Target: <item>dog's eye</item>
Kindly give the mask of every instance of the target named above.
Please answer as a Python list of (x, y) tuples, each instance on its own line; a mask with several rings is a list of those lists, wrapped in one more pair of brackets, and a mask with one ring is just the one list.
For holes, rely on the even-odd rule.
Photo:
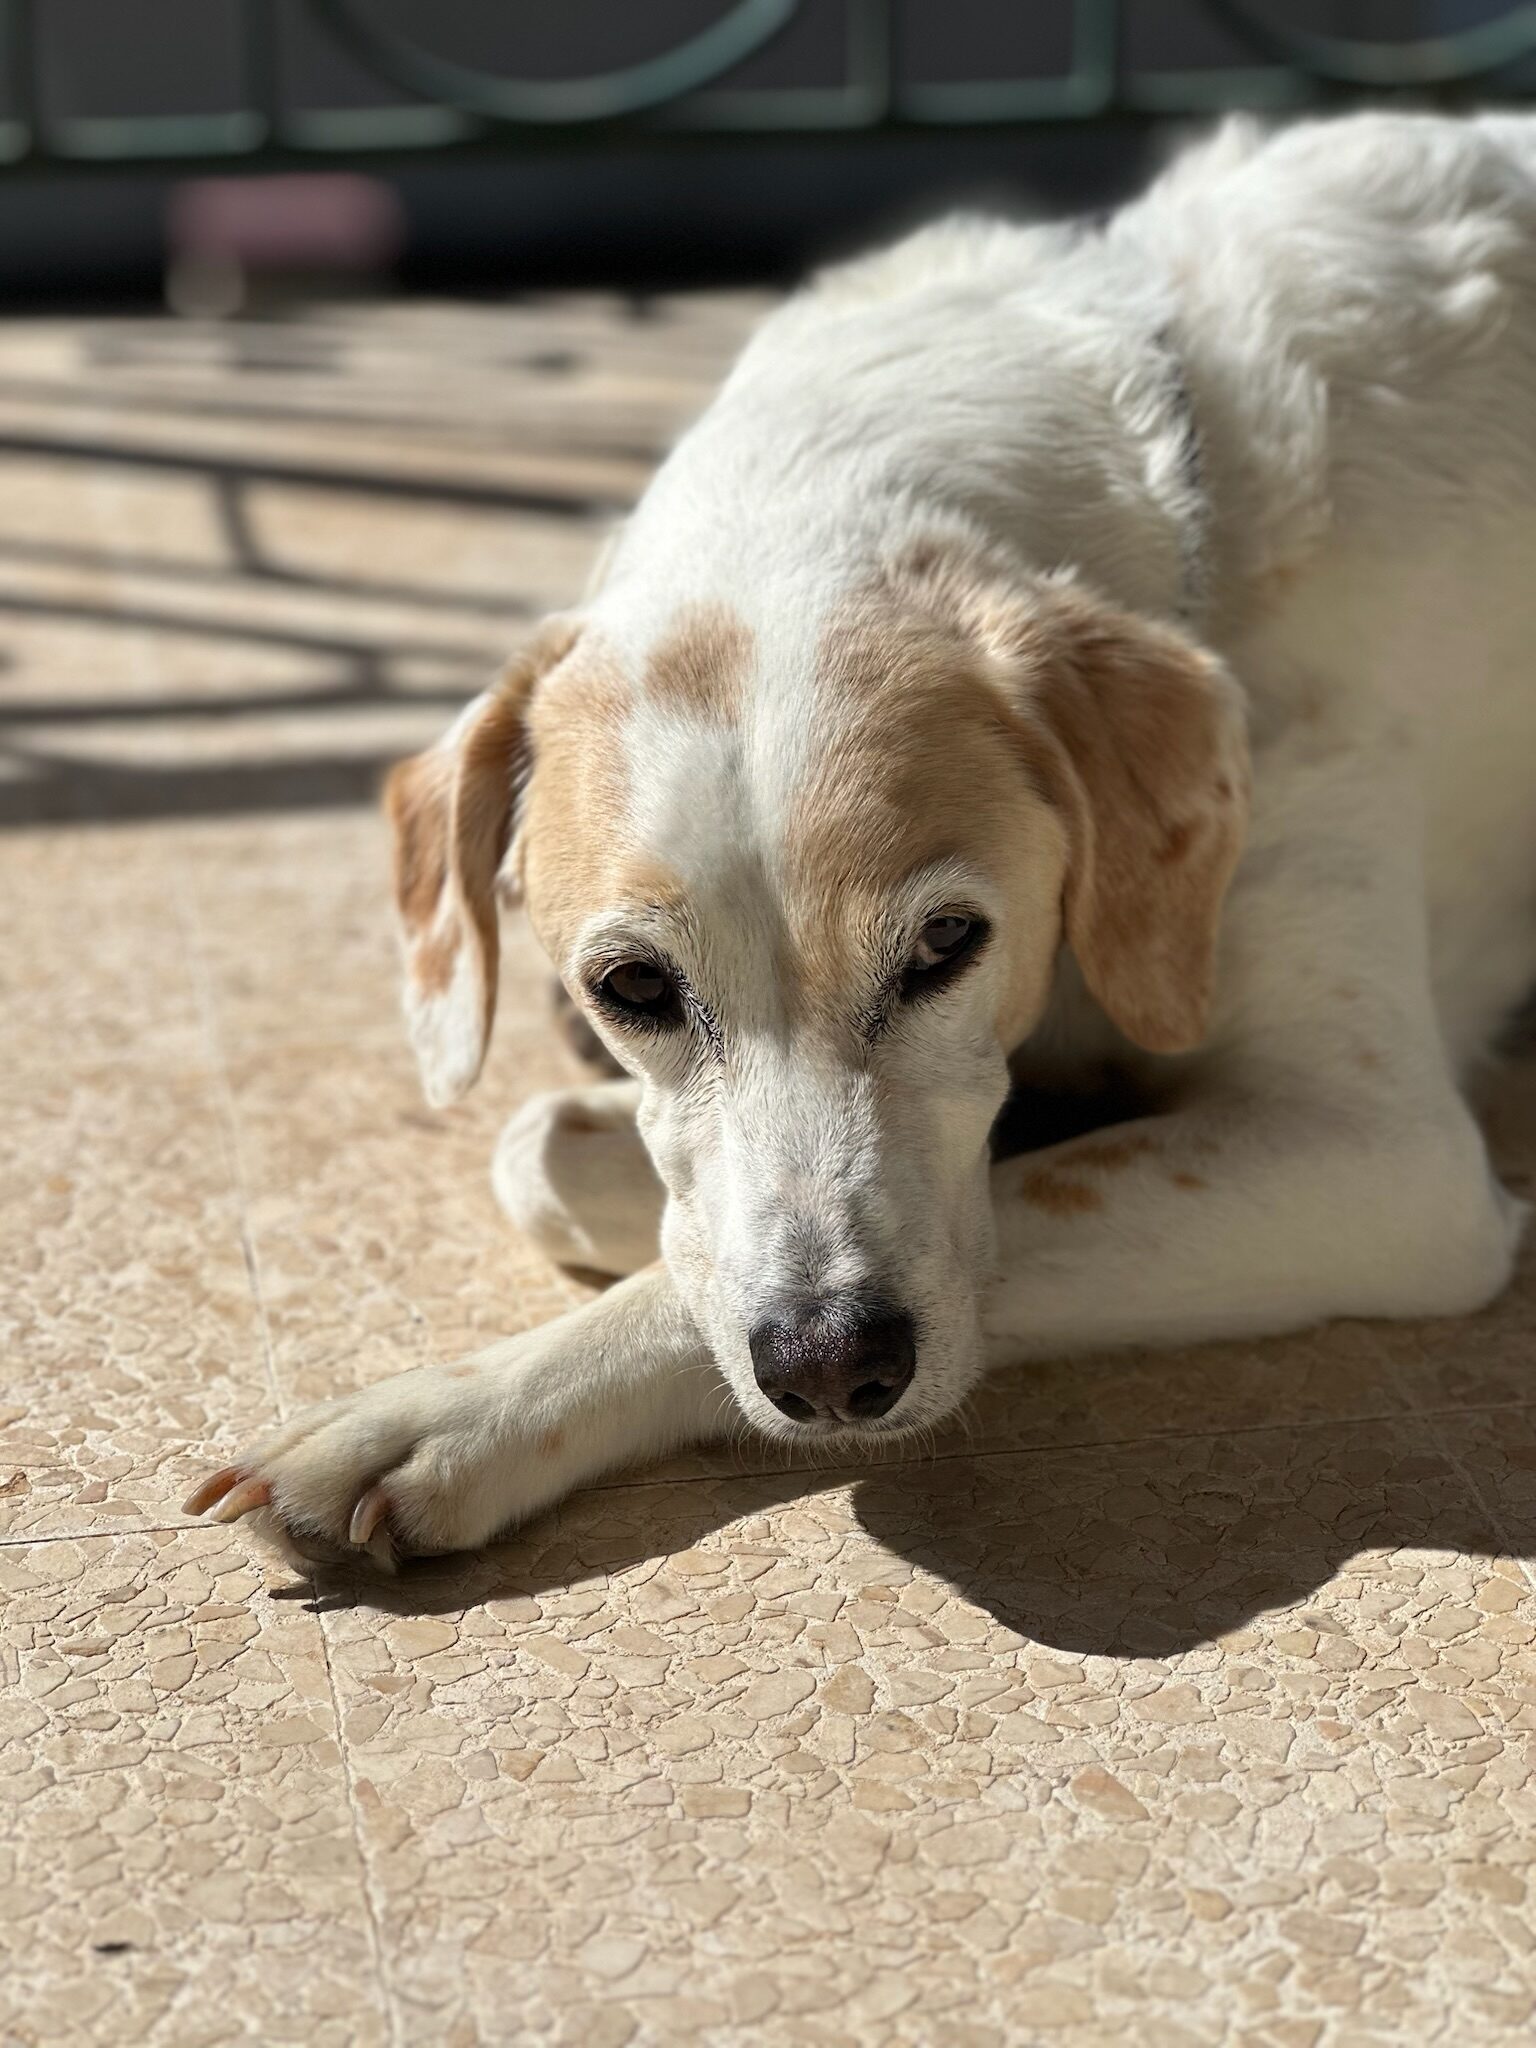
[(675, 980), (654, 961), (638, 959), (624, 962), (610, 970), (600, 984), (600, 996), (618, 1012), (662, 1022), (674, 1021), (681, 1012), (679, 992)]
[(951, 971), (976, 954), (987, 935), (988, 927), (983, 919), (956, 911), (940, 914), (925, 923), (901, 976), (901, 993), (908, 998), (935, 991), (950, 979)]
[(957, 913), (947, 913), (930, 920), (923, 928), (908, 966), (920, 970), (930, 969), (953, 959), (969, 944), (976, 921)]

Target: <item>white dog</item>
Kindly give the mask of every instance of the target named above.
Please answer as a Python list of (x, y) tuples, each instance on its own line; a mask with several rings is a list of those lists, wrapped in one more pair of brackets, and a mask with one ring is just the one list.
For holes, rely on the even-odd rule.
[[(303, 1551), (391, 1555), (476, 1545), (596, 1474), (739, 1425), (848, 1447), (933, 1424), (956, 1406), (986, 1364), (1109, 1345), (1277, 1332), (1332, 1316), (1443, 1316), (1484, 1305), (1509, 1276), (1522, 1212), (1495, 1182), (1460, 1085), (1536, 972), (1536, 119), (1366, 116), (1264, 138), (1231, 125), (1103, 227), (947, 222), (825, 278), (768, 320), (626, 525), (588, 602), (557, 623), (391, 787), (412, 1034), (432, 1101), (449, 1103), (476, 1080), (496, 1004), (498, 891), (519, 891), (561, 978), (633, 1080), (540, 1099), (513, 1121), (496, 1164), (502, 1198), (556, 1256), (631, 1275), (579, 1311), (458, 1365), (414, 1371), (305, 1412), (195, 1492), (189, 1510), (269, 1511)], [(1011, 1080), (1055, 1093), (1108, 1091), (1113, 1128), (993, 1163), (987, 1141)], [(1040, 1093), (1014, 1107), (1026, 1144), (1062, 1128)]]

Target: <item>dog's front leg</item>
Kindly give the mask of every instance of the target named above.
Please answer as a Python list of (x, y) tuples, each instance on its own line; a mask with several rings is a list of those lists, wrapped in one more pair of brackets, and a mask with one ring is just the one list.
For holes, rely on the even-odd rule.
[(665, 1268), (656, 1265), (551, 1323), (453, 1364), (404, 1373), (304, 1411), (197, 1488), (185, 1505), (227, 1521), (260, 1509), (303, 1556), (327, 1559), (363, 1552), (386, 1567), (395, 1556), (474, 1548), (601, 1473), (725, 1434), (734, 1405)]
[(1479, 1133), (1460, 1102), (1447, 1101), (1433, 1119), (1374, 1112), (1371, 1103), (1214, 1092), (1178, 1113), (1114, 1127), (1095, 1136), (1009, 1160), (992, 1169), (999, 1275), (985, 1318), (989, 1357), (996, 1363), (1125, 1344), (1170, 1344), (1279, 1332), (1342, 1316), (1422, 1316), (1470, 1312), (1494, 1297), (1508, 1278), (1524, 1212), (1491, 1175)]
[(991, 1178), (1000, 1276), (990, 1302), (989, 1353), (999, 1361), (1127, 1343), (1165, 1344), (1277, 1332), (1340, 1316), (1419, 1316), (1468, 1312), (1487, 1302), (1507, 1281), (1525, 1211), (1494, 1181), (1481, 1135), (1451, 1074), (1432, 991), (1414, 755), (1394, 732), (1369, 730), (1353, 748), (1302, 729), (1261, 758), (1249, 847), (1228, 894), (1220, 959), (1221, 985), (1207, 1049), (1175, 1077), (1182, 1103), (1176, 1111), (998, 1164)]

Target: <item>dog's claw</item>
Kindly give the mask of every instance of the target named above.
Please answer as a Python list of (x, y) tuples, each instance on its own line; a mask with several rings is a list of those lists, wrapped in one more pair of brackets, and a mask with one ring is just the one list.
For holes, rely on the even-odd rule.
[(227, 1493), (214, 1512), (213, 1519), (221, 1523), (232, 1523), (254, 1509), (265, 1506), (270, 1502), (272, 1489), (269, 1481), (258, 1479), (245, 1479)]
[(239, 1467), (227, 1466), (204, 1478), (186, 1498), (182, 1505), (182, 1513), (197, 1517), (226, 1495), (241, 1477)]
[(349, 1541), (354, 1546), (363, 1549), (369, 1548), (375, 1533), (389, 1512), (390, 1500), (382, 1487), (373, 1486), (359, 1498), (352, 1512), (349, 1527)]

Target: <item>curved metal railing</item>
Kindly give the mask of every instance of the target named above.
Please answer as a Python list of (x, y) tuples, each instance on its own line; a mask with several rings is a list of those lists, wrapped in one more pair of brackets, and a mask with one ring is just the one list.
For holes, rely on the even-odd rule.
[(721, 0), (718, 18), (682, 42), (631, 65), (565, 78), (524, 79), (473, 66), (434, 49), (429, 27), (411, 34), (381, 19), (368, 0), (295, 0), (317, 27), (398, 104), (330, 109), (297, 104), (282, 83), (274, 0), (237, 0), (239, 102), (230, 112), (101, 118), (49, 111), (40, 87), (36, 30), (50, 0), (0, 0), (0, 82), (14, 111), (0, 122), (0, 167), (141, 164), (190, 167), (405, 155), (640, 133), (657, 140), (759, 133), (797, 134), (1204, 115), (1232, 107), (1282, 109), (1329, 103), (1347, 91), (1444, 99), (1524, 96), (1536, 71), (1536, 2), (1525, 0), (1455, 33), (1377, 41), (1319, 33), (1288, 21), (1283, 0), (1199, 0), (1249, 61), (1191, 69), (1158, 69), (1126, 60), (1122, 0), (1056, 0), (1071, 26), (1067, 67), (1048, 76), (930, 82), (912, 74), (901, 46), (898, 0), (844, 0), (843, 76), (836, 85), (769, 88), (730, 83), (731, 73), (782, 35), (802, 13), (802, 0)]

